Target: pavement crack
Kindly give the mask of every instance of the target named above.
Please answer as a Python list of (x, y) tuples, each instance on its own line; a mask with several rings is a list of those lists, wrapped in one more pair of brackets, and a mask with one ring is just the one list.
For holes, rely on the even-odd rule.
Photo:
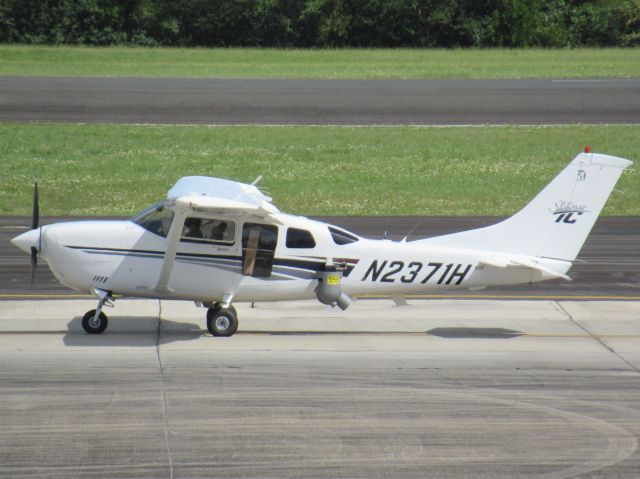
[(640, 374), (640, 368), (635, 365), (626, 359), (606, 343), (605, 341), (595, 334), (573, 317), (561, 303), (557, 301), (554, 302), (560, 310), (577, 326), (585, 332), (600, 344), (606, 349), (616, 356), (633, 370)]
[(165, 376), (164, 369), (161, 358), (160, 353), (161, 318), (162, 316), (162, 305), (161, 300), (158, 300), (158, 322), (157, 331), (156, 350), (156, 354), (160, 370), (162, 390), (164, 428), (165, 442), (168, 458), (170, 479), (174, 479), (174, 470), (169, 438), (168, 412), (167, 411), (167, 398)]

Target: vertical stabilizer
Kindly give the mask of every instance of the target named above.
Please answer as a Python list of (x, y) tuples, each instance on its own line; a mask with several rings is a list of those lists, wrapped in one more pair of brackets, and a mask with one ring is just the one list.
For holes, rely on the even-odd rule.
[(628, 160), (607, 155), (591, 153), (581, 153), (528, 204), (520, 211), (513, 216), (496, 225), (469, 231), (422, 240), (426, 243), (458, 248), (464, 248), (574, 261), (620, 176), (623, 170), (633, 163)]

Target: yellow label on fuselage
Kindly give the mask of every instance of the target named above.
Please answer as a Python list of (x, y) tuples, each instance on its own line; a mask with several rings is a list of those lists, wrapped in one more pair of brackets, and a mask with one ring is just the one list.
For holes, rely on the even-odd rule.
[(340, 276), (336, 275), (329, 275), (331, 276), (327, 276), (327, 284), (330, 285), (339, 285), (340, 283)]

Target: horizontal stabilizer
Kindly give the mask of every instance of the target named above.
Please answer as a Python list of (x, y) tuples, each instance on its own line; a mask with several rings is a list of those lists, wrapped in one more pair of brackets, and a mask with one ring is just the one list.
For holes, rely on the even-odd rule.
[[(500, 268), (519, 267), (523, 267), (531, 269), (547, 275), (553, 278), (563, 279), (567, 281), (572, 281), (571, 277), (563, 273), (554, 270), (539, 263), (535, 259), (511, 258), (500, 258), (497, 257), (493, 258), (483, 258), (479, 261), (479, 265)], [(571, 265), (569, 264), (567, 268)]]

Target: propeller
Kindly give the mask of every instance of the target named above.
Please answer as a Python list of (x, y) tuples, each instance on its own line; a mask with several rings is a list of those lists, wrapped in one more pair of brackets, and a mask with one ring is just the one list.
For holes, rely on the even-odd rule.
[(37, 266), (37, 257), (38, 251), (35, 247), (31, 247), (31, 260), (30, 281), (30, 285), (33, 286), (34, 282), (36, 268)]
[[(32, 229), (38, 229), (39, 225), (39, 203), (38, 186), (38, 182), (36, 178), (34, 185), (33, 213), (32, 218)], [(31, 265), (30, 276), (30, 283), (33, 287), (38, 258), (38, 254), (40, 247), (40, 243), (38, 248), (32, 247), (30, 248), (31, 252), (30, 261)], [(39, 242), (42, 240), (40, 238)]]
[(34, 191), (33, 208), (32, 229), (37, 229), (39, 225), (39, 204), (38, 185), (38, 181), (36, 178), (34, 185)]

